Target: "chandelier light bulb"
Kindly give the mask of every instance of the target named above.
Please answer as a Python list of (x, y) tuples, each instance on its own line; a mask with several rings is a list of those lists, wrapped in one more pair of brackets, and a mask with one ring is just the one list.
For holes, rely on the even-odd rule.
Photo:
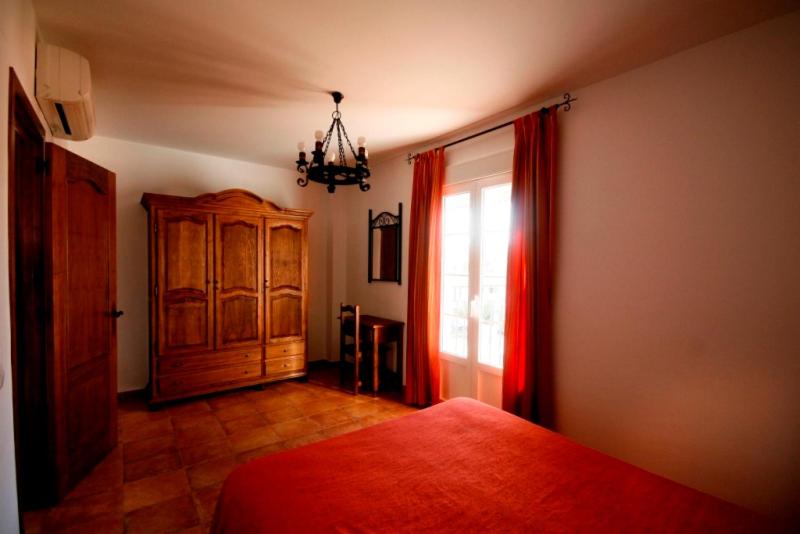
[(368, 149), (365, 149), (365, 154), (364, 154), (367, 159), (369, 158), (369, 153)]
[(365, 147), (366, 143), (366, 139), (364, 136), (360, 136), (357, 140), (358, 147)]
[(303, 152), (305, 149), (305, 143), (301, 141), (297, 143), (297, 147), (298, 151)]
[(333, 152), (332, 151), (328, 158), (328, 160), (330, 163), (334, 163), (336, 160), (336, 154)]
[(316, 130), (314, 135), (316, 141), (321, 141), (323, 140), (324, 134), (322, 130)]

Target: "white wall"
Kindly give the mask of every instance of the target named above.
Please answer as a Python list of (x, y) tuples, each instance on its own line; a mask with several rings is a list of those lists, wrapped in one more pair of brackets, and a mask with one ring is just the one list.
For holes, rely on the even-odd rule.
[[(787, 515), (800, 509), (800, 245), (800, 13), (795, 13), (728, 36), (608, 80), (573, 92), (579, 99), (570, 112), (561, 115), (555, 351), (558, 430), (580, 442), (683, 483), (769, 514)], [(407, 286), (366, 284), (366, 211), (410, 202), (412, 169), (399, 157), (375, 165), (372, 192), (348, 197), (348, 257), (355, 268), (347, 272), (347, 296), (373, 313), (405, 318)], [(502, 137), (478, 141), (468, 150), (448, 151), (448, 174), (495, 165), (504, 157)]]
[(8, 270), (9, 266), (8, 249), (8, 129), (8, 103), (9, 67), (13, 67), (27, 94), (33, 103), (34, 62), (36, 29), (35, 15), (30, 0), (5, 0), (0, 3), (0, 372), (5, 376), (0, 391), (0, 533), (10, 533), (19, 531), (17, 506), (12, 397), (12, 381), (10, 363), (10, 323)]
[(687, 484), (767, 512), (800, 513), (800, 191), (800, 12), (742, 31), (578, 92), (580, 100), (562, 122), (555, 329), (556, 401), (558, 429), (580, 441)]
[[(355, 188), (342, 197), (347, 203), (346, 237), (347, 263), (346, 275), (347, 283), (347, 302), (361, 304), (363, 314), (372, 314), (394, 319), (406, 321), (408, 266), (408, 244), (411, 197), (410, 179), (406, 178), (404, 173), (410, 173), (410, 169), (403, 158), (396, 158), (376, 165), (372, 171), (371, 188), (368, 192), (361, 192)], [(368, 235), (368, 210), (373, 209), (373, 217), (384, 210), (396, 214), (399, 202), (403, 203), (402, 257), (403, 261), (401, 270), (402, 286), (392, 282), (376, 282), (368, 283), (367, 259)]]
[(314, 213), (309, 223), (310, 298), (309, 303), (309, 355), (311, 359), (327, 358), (328, 352), (330, 285), (326, 266), (330, 264), (330, 200), (325, 188), (314, 183), (303, 189), (296, 184), (296, 173), (283, 169), (189, 152), (96, 136), (88, 141), (68, 143), (68, 149), (117, 173), (117, 230), (118, 302), (125, 315), (118, 321), (118, 374), (120, 391), (144, 388), (147, 382), (148, 372), (147, 247), (146, 212), (139, 203), (143, 192), (191, 196), (233, 188), (247, 189), (284, 207), (313, 209)]

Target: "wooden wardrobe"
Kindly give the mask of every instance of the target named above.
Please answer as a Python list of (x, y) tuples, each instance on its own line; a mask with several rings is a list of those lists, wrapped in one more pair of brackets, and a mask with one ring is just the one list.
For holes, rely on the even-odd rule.
[(307, 223), (312, 211), (300, 209), (284, 209), (248, 191), (233, 189), (191, 198), (144, 193), (141, 203), (148, 211), (149, 244), (150, 398), (153, 403), (305, 375), (307, 364), (308, 259)]

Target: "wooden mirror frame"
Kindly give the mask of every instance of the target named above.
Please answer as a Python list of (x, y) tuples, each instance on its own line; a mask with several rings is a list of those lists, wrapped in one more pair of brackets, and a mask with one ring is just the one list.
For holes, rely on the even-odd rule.
[[(402, 203), (399, 203), (397, 216), (385, 210), (373, 218), (373, 210), (369, 209), (368, 232), (368, 282), (378, 281), (395, 282), (400, 286), (402, 282), (402, 275), (401, 271), (402, 259)], [(373, 230), (389, 226), (397, 226), (397, 232), (395, 262), (395, 267), (396, 277), (390, 279), (378, 278), (373, 277), (373, 251), (374, 253)]]

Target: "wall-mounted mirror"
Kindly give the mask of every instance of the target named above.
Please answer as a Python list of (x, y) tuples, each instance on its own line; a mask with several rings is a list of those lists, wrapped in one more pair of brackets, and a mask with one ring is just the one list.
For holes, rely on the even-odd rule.
[(373, 218), (373, 211), (369, 210), (368, 282), (379, 281), (395, 282), (401, 285), (401, 258), (402, 236), (402, 203), (399, 203), (397, 215), (383, 211)]

